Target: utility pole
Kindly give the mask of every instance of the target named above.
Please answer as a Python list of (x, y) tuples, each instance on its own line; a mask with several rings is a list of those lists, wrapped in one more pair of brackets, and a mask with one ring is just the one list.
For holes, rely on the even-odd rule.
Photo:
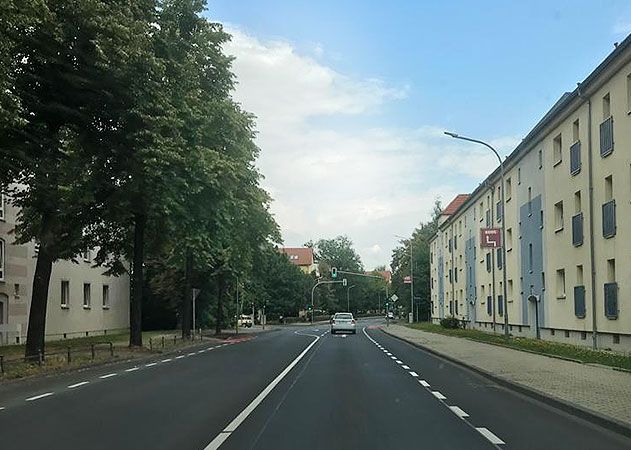
[(347, 288), (347, 312), (350, 312), (350, 290), (355, 287), (356, 287), (356, 285), (352, 285)]
[(236, 321), (235, 326), (236, 334), (238, 334), (239, 330), (239, 321), (240, 317), (239, 308), (239, 278), (237, 275), (236, 280)]

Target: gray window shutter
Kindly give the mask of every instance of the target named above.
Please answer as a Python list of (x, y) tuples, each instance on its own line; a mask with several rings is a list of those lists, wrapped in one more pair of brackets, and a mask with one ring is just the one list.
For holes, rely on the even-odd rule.
[(600, 124), (600, 153), (602, 157), (607, 156), (612, 153), (614, 148), (613, 131), (613, 117), (609, 117), (609, 118)]
[(488, 315), (492, 315), (492, 296), (487, 296), (487, 311)]
[(608, 238), (615, 236), (616, 232), (616, 207), (615, 200), (612, 200), (602, 205), (602, 217), (603, 237)]
[(618, 287), (617, 283), (613, 282), (613, 283), (604, 283), (605, 307), (605, 314), (608, 319), (618, 319)]
[(570, 171), (571, 175), (577, 175), (581, 170), (581, 145), (580, 141), (575, 142), (570, 148)]
[(584, 238), (583, 233), (583, 213), (579, 213), (572, 217), (572, 244), (576, 247), (583, 245)]
[(574, 286), (574, 301), (575, 313), (576, 317), (581, 318), (585, 318), (586, 313), (585, 304), (585, 286)]

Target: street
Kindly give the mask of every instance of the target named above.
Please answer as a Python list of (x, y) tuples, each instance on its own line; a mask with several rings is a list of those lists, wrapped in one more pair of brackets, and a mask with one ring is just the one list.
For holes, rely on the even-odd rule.
[(8, 385), (0, 387), (0, 435), (6, 449), (215, 449), (420, 449), (631, 449), (631, 440), (511, 391), (473, 373), (383, 333), (378, 327), (385, 326), (383, 319), (359, 320), (356, 335), (330, 335), (328, 325), (290, 326), (257, 335), (252, 339), (201, 347), (140, 364), (125, 363)]

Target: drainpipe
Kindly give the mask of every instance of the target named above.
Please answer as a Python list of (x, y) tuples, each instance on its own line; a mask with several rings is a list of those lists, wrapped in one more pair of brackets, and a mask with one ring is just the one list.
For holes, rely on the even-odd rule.
[(597, 334), (596, 294), (596, 272), (595, 263), (594, 240), (594, 204), (593, 181), (593, 166), (592, 143), (592, 110), (591, 99), (584, 97), (579, 83), (577, 88), (579, 97), (586, 101), (588, 106), (588, 195), (589, 208), (590, 248), (590, 270), (592, 317), (592, 348), (598, 349)]
[(452, 304), (451, 313), (452, 317), (456, 317), (456, 301), (455, 294), (456, 292), (455, 288), (456, 270), (454, 262), (455, 262), (455, 244), (456, 236), (453, 231), (454, 223), (452, 223), (450, 228), (451, 240), (452, 241), (451, 248), (451, 265), (452, 275), (451, 279), (452, 289)]

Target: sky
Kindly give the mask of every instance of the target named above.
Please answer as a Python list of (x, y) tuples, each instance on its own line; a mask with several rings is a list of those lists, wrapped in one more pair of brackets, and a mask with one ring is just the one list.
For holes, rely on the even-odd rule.
[(223, 24), (232, 37), (223, 50), (234, 56), (233, 69), (239, 81), (233, 97), (257, 117), (257, 143), (261, 150), (257, 165), (264, 177), (262, 185), (274, 198), (271, 209), (280, 226), (285, 246), (301, 246), (307, 241), (349, 235), (367, 270), (389, 262), (399, 235), (408, 236), (419, 223), (429, 220), (436, 198), (446, 205), (456, 194), (472, 192), (498, 164), (496, 158), (485, 148), (444, 137), (444, 129), (490, 142), (507, 156), (560, 96), (586, 77), (631, 31), (631, 2), (627, 0), (432, 1), (322, 0), (210, 0), (206, 17)]

